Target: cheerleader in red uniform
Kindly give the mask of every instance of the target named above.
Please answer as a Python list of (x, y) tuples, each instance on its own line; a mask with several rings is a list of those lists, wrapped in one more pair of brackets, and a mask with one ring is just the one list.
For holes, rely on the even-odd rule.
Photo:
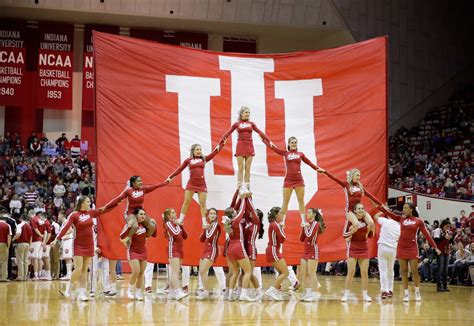
[(214, 158), (222, 147), (218, 144), (211, 154), (204, 156), (200, 144), (195, 144), (191, 146), (190, 157), (183, 161), (180, 167), (170, 175), (166, 181), (169, 182), (183, 171), (187, 166), (189, 169), (190, 176), (185, 190), (184, 201), (181, 210), (180, 218), (177, 220), (178, 224), (182, 224), (183, 222), (194, 193), (197, 193), (200, 206), (203, 228), (208, 228), (209, 226), (206, 220), (207, 206), (206, 208), (207, 194), (207, 188), (204, 173), (205, 164)]
[(305, 280), (306, 286), (305, 294), (299, 300), (309, 302), (317, 300), (316, 294), (313, 294), (313, 289), (317, 290), (318, 280), (317, 282), (316, 270), (318, 265), (319, 253), (317, 242), (319, 234), (323, 233), (325, 229), (325, 226), (322, 215), (319, 209), (309, 208), (306, 215), (308, 221), (308, 225), (302, 228), (299, 241), (304, 242), (304, 253), (300, 263), (300, 271), (302, 279)]
[(357, 262), (359, 265), (362, 281), (363, 297), (364, 302), (371, 302), (372, 300), (370, 296), (368, 296), (368, 275), (369, 259), (370, 257), (367, 242), (367, 225), (364, 219), (366, 212), (362, 203), (356, 203), (353, 211), (357, 219), (357, 228), (354, 232), (354, 228), (350, 228), (350, 222), (347, 220), (343, 235), (348, 242), (347, 267), (348, 270), (345, 282), (345, 289), (343, 297), (341, 298), (341, 302), (347, 302), (350, 292), (349, 287), (351, 286), (355, 272)]
[(228, 137), (232, 134), (233, 131), (237, 129), (238, 137), (235, 154), (238, 164), (238, 182), (237, 186), (240, 190), (241, 193), (250, 192), (250, 173), (252, 161), (255, 154), (252, 137), (252, 132), (254, 131), (258, 133), (263, 140), (270, 141), (267, 137), (253, 122), (249, 121), (250, 115), (250, 108), (243, 106), (239, 112), (239, 121), (235, 122), (227, 132), (226, 132), (219, 143), (223, 145)]
[(284, 224), (284, 216), (280, 207), (273, 207), (268, 214), (269, 227), (268, 228), (268, 236), (269, 240), (266, 252), (267, 262), (271, 263), (273, 267), (280, 273), (273, 283), (273, 285), (265, 292), (265, 296), (271, 300), (278, 301), (282, 301), (283, 299), (282, 295), (278, 289), (281, 287), (281, 283), (288, 277), (289, 273), (285, 259), (282, 257), (281, 248), (286, 239), (286, 236), (283, 230)]
[(269, 145), (271, 149), (279, 155), (285, 157), (286, 171), (283, 188), (283, 195), (282, 214), (286, 215), (288, 208), (288, 204), (294, 189), (297, 197), (301, 219), (302, 226), (306, 225), (304, 196), (305, 194), (305, 185), (301, 170), (301, 162), (303, 162), (318, 172), (322, 172), (324, 171), (310, 161), (303, 152), (298, 152), (297, 147), (297, 137), (289, 137), (287, 149), (286, 151), (280, 149), (272, 143), (263, 142), (268, 145)]
[[(145, 195), (150, 193), (159, 188), (167, 185), (169, 182), (164, 182), (157, 184), (147, 186), (143, 186), (142, 180), (140, 176), (135, 175), (130, 178), (127, 186), (119, 195), (104, 206), (106, 209), (113, 208), (119, 204), (122, 200), (127, 199), (126, 208), (124, 212), (124, 218), (127, 224), (130, 224), (129, 233), (123, 238), (121, 240), (124, 245), (128, 247), (131, 236), (136, 232), (138, 225), (136, 217), (133, 213), (136, 208), (144, 207)], [(107, 296), (116, 296), (116, 260), (109, 260), (109, 262), (111, 281), (110, 291)], [(153, 224), (154, 220), (147, 216), (146, 217), (144, 222), (145, 228), (152, 228), (157, 223)]]
[(200, 261), (199, 270), (204, 290), (199, 294), (198, 299), (203, 300), (209, 298), (209, 292), (208, 271), (215, 261), (218, 255), (218, 241), (221, 231), (221, 227), (217, 220), (217, 210), (214, 208), (210, 208), (208, 212), (209, 225), (209, 229), (204, 229), (200, 237), (200, 241), (204, 243), (203, 253), (202, 253)]
[(405, 203), (403, 207), (403, 215), (394, 214), (384, 205), (379, 206), (380, 210), (396, 221), (400, 222), (400, 236), (397, 248), (397, 258), (400, 264), (404, 294), (404, 302), (409, 302), (408, 277), (408, 265), (409, 263), (412, 274), (415, 287), (415, 301), (421, 301), (421, 295), (419, 287), (420, 282), (420, 278), (418, 270), (418, 262), (419, 250), (417, 240), (417, 235), (418, 231), (421, 231), (428, 242), (436, 251), (438, 255), (441, 253), (426, 228), (423, 220), (418, 217), (418, 213), (414, 204), (412, 203)]
[(68, 216), (66, 224), (62, 227), (57, 237), (51, 244), (53, 246), (64, 236), (73, 224), (75, 229), (74, 247), (74, 255), (73, 259), (75, 268), (65, 291), (61, 293), (66, 297), (70, 297), (73, 292), (72, 287), (79, 286), (77, 290), (78, 294), (77, 299), (83, 301), (87, 301), (86, 290), (88, 269), (94, 255), (93, 217), (94, 218), (108, 211), (104, 208), (94, 210), (90, 209), (91, 200), (86, 196), (80, 196), (73, 212)]
[(175, 210), (171, 208), (169, 208), (164, 211), (163, 216), (165, 232), (165, 236), (168, 240), (168, 253), (170, 270), (169, 271), (169, 279), (170, 287), (168, 297), (168, 299), (175, 300), (179, 300), (187, 296), (189, 294), (183, 291), (179, 284), (179, 277), (183, 255), (183, 240), (187, 239), (187, 234), (183, 226), (177, 223), (177, 218)]
[(257, 256), (256, 239), (262, 239), (264, 234), (263, 223), (263, 212), (258, 209), (255, 209), (252, 200), (249, 199), (249, 206), (247, 212), (244, 216), (246, 222), (244, 232), (244, 238), (246, 251), (249, 257), (251, 265), (251, 269), (252, 273), (251, 278), (251, 282), (254, 287), (257, 291), (257, 296), (260, 296), (261, 287), (262, 285), (254, 274)]
[[(156, 223), (152, 220), (149, 227), (145, 227), (144, 223), (146, 218), (146, 213), (144, 209), (136, 207), (133, 213), (137, 220), (138, 226), (130, 241), (127, 252), (127, 257), (132, 270), (129, 286), (127, 293), (128, 299), (136, 299), (140, 301), (143, 301), (142, 291), (144, 279), (144, 275), (147, 259), (147, 254), (146, 241), (148, 237), (156, 237)], [(121, 233), (120, 237), (124, 238), (128, 236), (131, 223), (126, 225)]]
[(234, 300), (233, 290), (237, 282), (240, 267), (244, 274), (242, 281), (242, 291), (239, 300), (244, 301), (253, 301), (257, 300), (250, 297), (248, 291), (251, 275), (252, 273), (250, 261), (245, 248), (244, 237), (244, 215), (247, 205), (249, 205), (249, 198), (245, 198), (240, 200), (240, 205), (238, 214), (234, 208), (230, 207), (225, 210), (224, 214), (226, 217), (224, 221), (224, 227), (230, 238), (227, 254), (228, 265), (231, 270), (232, 275), (230, 276), (229, 283), (228, 300)]
[[(351, 223), (354, 233), (356, 230), (355, 228), (358, 223), (358, 219), (353, 211), (356, 204), (361, 202), (362, 195), (365, 195), (375, 202), (379, 205), (383, 204), (368, 191), (364, 188), (360, 180), (361, 172), (357, 169), (351, 169), (347, 174), (347, 180), (343, 181), (324, 169), (320, 169), (320, 172), (325, 174), (334, 181), (342, 186), (344, 190), (346, 198), (346, 208), (345, 206), (346, 216), (347, 220)], [(368, 227), (368, 233), (372, 232), (373, 234), (375, 231), (375, 226), (372, 218), (369, 213), (365, 211), (365, 214), (363, 218), (366, 223)]]

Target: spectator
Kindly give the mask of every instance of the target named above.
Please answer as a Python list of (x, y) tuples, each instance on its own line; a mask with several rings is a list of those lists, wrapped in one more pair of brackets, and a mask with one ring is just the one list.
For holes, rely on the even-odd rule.
[(29, 148), (30, 155), (35, 156), (39, 156), (41, 155), (43, 150), (42, 146), (37, 138), (35, 137), (32, 142), (28, 145), (28, 150)]
[(71, 148), (73, 147), (80, 148), (80, 139), (78, 135), (74, 135), (76, 136), (71, 140), (70, 144)]
[(437, 273), (436, 277), (437, 281), (437, 292), (450, 292), (447, 286), (448, 268), (450, 251), (449, 250), (449, 246), (452, 236), (450, 229), (450, 223), (448, 218), (441, 223), (440, 227), (433, 231), (433, 238), (437, 245), (437, 247), (441, 252), (441, 254), (437, 256)]
[(457, 285), (466, 285), (467, 283), (467, 278), (466, 278), (469, 265), (468, 266), (468, 261), (470, 254), (469, 250), (465, 249), (463, 243), (458, 241), (457, 245), (456, 258), (454, 265), (454, 275), (457, 279)]
[(24, 201), (25, 199), (25, 204), (26, 208), (30, 209), (33, 208), (35, 203), (39, 196), (39, 194), (36, 190), (34, 185), (30, 186), (28, 191), (23, 195)]
[(62, 179), (58, 179), (58, 182), (54, 187), (53, 191), (56, 197), (63, 197), (66, 191), (66, 189), (63, 183), (63, 181)]
[(9, 204), (11, 214), (20, 214), (23, 204), (18, 195), (16, 194), (14, 194)]
[(17, 188), (16, 186), (15, 193), (18, 194), (19, 196), (23, 196), (28, 190), (28, 188), (24, 182), (21, 182), (19, 186)]
[(435, 276), (434, 278), (432, 267), (433, 261), (435, 260), (436, 254), (435, 250), (431, 248), (427, 242), (423, 243), (421, 252), (420, 257), (420, 262), (421, 262), (419, 266), (420, 274), (423, 282), (428, 282), (434, 280)]
[(58, 147), (62, 144), (64, 147), (64, 143), (67, 142), (68, 142), (68, 140), (66, 136), (66, 133), (62, 133), (60, 137), (55, 141), (56, 146)]
[(85, 196), (94, 196), (95, 194), (95, 189), (90, 182), (88, 178), (85, 178), (84, 182), (79, 186), (81, 190), (81, 194)]

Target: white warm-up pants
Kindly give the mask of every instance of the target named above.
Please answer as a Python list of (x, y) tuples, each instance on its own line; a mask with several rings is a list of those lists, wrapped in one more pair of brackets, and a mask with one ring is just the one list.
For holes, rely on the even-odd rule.
[[(90, 271), (90, 278), (91, 292), (95, 292), (98, 290), (107, 291), (109, 286), (109, 260), (104, 257), (99, 257), (96, 253), (93, 257), (92, 264)], [(98, 282), (100, 276), (101, 278), (101, 287), (98, 288)]]
[[(215, 275), (219, 285), (219, 289), (222, 290), (226, 288), (226, 282), (225, 273), (223, 269), (223, 267), (212, 267), (214, 271)], [(198, 274), (198, 289), (204, 289), (203, 287), (202, 280), (200, 274)]]
[(378, 259), (380, 278), (381, 288), (381, 292), (385, 292), (392, 291), (393, 293), (394, 273), (394, 265), (396, 257), (396, 249), (383, 244), (378, 244)]

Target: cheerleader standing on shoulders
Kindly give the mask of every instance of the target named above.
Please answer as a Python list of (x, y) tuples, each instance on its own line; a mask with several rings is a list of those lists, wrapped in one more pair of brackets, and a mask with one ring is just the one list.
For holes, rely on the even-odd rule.
[(209, 155), (205, 156), (203, 155), (201, 146), (198, 144), (192, 144), (190, 152), (190, 157), (183, 161), (180, 167), (171, 174), (166, 181), (171, 182), (173, 178), (180, 174), (188, 166), (189, 168), (190, 177), (185, 190), (184, 201), (181, 210), (180, 218), (176, 222), (178, 224), (182, 224), (185, 218), (194, 193), (197, 193), (200, 207), (203, 228), (208, 228), (209, 226), (206, 219), (207, 207), (206, 208), (207, 194), (207, 188), (204, 173), (205, 164), (213, 159), (221, 149), (221, 145), (217, 145), (215, 149)]
[(343, 234), (344, 238), (348, 241), (347, 270), (348, 268), (345, 284), (344, 296), (341, 298), (341, 302), (346, 302), (348, 299), (350, 291), (349, 289), (352, 284), (356, 268), (356, 264), (359, 264), (362, 281), (363, 297), (364, 302), (371, 302), (372, 300), (368, 293), (368, 275), (369, 259), (370, 257), (367, 242), (367, 225), (363, 218), (366, 214), (363, 204), (357, 203), (354, 207), (354, 213), (358, 221), (356, 225), (358, 227), (356, 231), (351, 227), (350, 222), (346, 223), (346, 227)]
[(302, 228), (299, 241), (304, 242), (304, 254), (301, 260), (300, 267), (301, 278), (305, 281), (306, 289), (305, 293), (299, 300), (309, 302), (314, 301), (318, 298), (313, 292), (313, 290), (317, 292), (318, 284), (316, 272), (318, 264), (319, 252), (317, 242), (319, 234), (323, 233), (325, 229), (322, 213), (319, 209), (309, 208), (306, 215), (308, 223), (308, 225)]
[(210, 208), (208, 212), (209, 224), (209, 229), (204, 229), (200, 237), (200, 241), (204, 243), (203, 252), (201, 256), (199, 268), (199, 273), (202, 281), (203, 287), (203, 291), (199, 294), (198, 299), (203, 300), (209, 298), (209, 288), (208, 271), (215, 261), (218, 255), (218, 240), (220, 236), (221, 231), (221, 227), (217, 220), (217, 210), (214, 208)]
[[(356, 231), (356, 227), (358, 223), (358, 219), (353, 211), (356, 204), (361, 202), (362, 195), (365, 195), (375, 202), (379, 205), (383, 204), (369, 192), (365, 190), (360, 180), (361, 174), (358, 169), (351, 169), (347, 174), (347, 180), (343, 181), (339, 179), (328, 171), (321, 169), (323, 173), (340, 185), (342, 186), (345, 193), (346, 199), (346, 203), (345, 210), (347, 219), (351, 224), (354, 232)], [(368, 212), (366, 212), (363, 218), (368, 228), (368, 233), (375, 233), (375, 225), (372, 218)]]
[(415, 287), (415, 301), (421, 301), (421, 295), (419, 286), (420, 282), (420, 278), (418, 270), (418, 259), (419, 251), (417, 241), (417, 234), (420, 230), (432, 248), (435, 248), (437, 255), (441, 254), (441, 252), (437, 247), (426, 228), (423, 220), (418, 217), (418, 213), (414, 204), (412, 203), (405, 203), (403, 207), (403, 214), (401, 215), (395, 214), (389, 211), (385, 205), (380, 206), (381, 211), (400, 223), (400, 236), (397, 248), (397, 258), (400, 264), (404, 291), (404, 302), (408, 302), (410, 300), (408, 286), (408, 264), (411, 270)]
[(269, 227), (268, 228), (268, 235), (269, 241), (266, 250), (266, 254), (267, 262), (271, 263), (273, 267), (277, 270), (279, 274), (269, 289), (265, 292), (265, 296), (271, 300), (278, 301), (282, 301), (283, 297), (281, 293), (278, 289), (281, 287), (281, 283), (288, 277), (289, 273), (286, 262), (281, 253), (282, 245), (286, 241), (286, 236), (283, 230), (284, 224), (284, 216), (280, 207), (273, 207), (268, 214)]
[[(129, 287), (127, 293), (128, 298), (143, 301), (143, 292), (142, 294), (144, 279), (144, 274), (146, 266), (147, 254), (146, 242), (149, 237), (156, 237), (156, 224), (153, 220), (146, 228), (144, 224), (146, 217), (146, 213), (144, 209), (140, 208), (136, 208), (133, 214), (137, 218), (138, 226), (135, 232), (132, 236), (129, 246), (128, 245), (127, 257), (132, 270)], [(133, 226), (129, 222), (124, 228), (121, 234), (121, 237), (127, 237), (129, 233), (129, 229)]]
[(282, 214), (286, 215), (288, 209), (288, 205), (293, 191), (295, 192), (297, 197), (302, 226), (306, 225), (305, 212), (305, 204), (304, 200), (305, 190), (305, 185), (301, 170), (301, 162), (303, 162), (315, 170), (322, 173), (324, 171), (310, 161), (303, 152), (298, 152), (297, 146), (298, 142), (296, 137), (289, 137), (287, 149), (286, 151), (280, 149), (271, 142), (269, 143), (264, 141), (265, 144), (270, 146), (271, 149), (279, 155), (285, 157), (286, 171), (283, 188), (283, 195)]
[(163, 216), (165, 232), (165, 236), (168, 240), (169, 273), (169, 283), (170, 287), (168, 297), (171, 300), (181, 300), (189, 294), (184, 292), (179, 285), (179, 277), (181, 265), (183, 257), (183, 240), (187, 239), (187, 234), (183, 226), (178, 224), (175, 209), (169, 208), (164, 211)]
[(66, 224), (62, 228), (55, 240), (51, 243), (54, 245), (65, 235), (71, 226), (74, 226), (76, 231), (74, 242), (74, 255), (73, 259), (75, 268), (68, 283), (65, 291), (61, 293), (66, 297), (74, 296), (74, 287), (77, 287), (78, 294), (77, 299), (81, 301), (87, 301), (89, 300), (86, 294), (87, 273), (94, 253), (93, 218), (105, 213), (107, 210), (103, 208), (94, 210), (90, 209), (91, 200), (86, 196), (80, 196), (73, 212), (69, 214)]
[(250, 108), (242, 106), (238, 113), (239, 121), (235, 122), (227, 132), (226, 132), (219, 143), (223, 145), (234, 130), (237, 130), (238, 134), (235, 156), (237, 158), (238, 166), (238, 181), (237, 186), (242, 194), (250, 192), (250, 173), (253, 157), (255, 154), (253, 143), (252, 134), (253, 131), (257, 132), (262, 139), (269, 142), (269, 140), (265, 134), (250, 120)]

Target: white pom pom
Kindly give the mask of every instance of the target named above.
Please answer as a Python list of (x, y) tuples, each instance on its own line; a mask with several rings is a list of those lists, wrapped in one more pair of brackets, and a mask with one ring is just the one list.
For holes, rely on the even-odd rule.
[(346, 171), (346, 175), (349, 175), (350, 173), (350, 171)]
[(323, 214), (323, 213), (322, 209), (318, 209), (318, 211), (322, 216)]

